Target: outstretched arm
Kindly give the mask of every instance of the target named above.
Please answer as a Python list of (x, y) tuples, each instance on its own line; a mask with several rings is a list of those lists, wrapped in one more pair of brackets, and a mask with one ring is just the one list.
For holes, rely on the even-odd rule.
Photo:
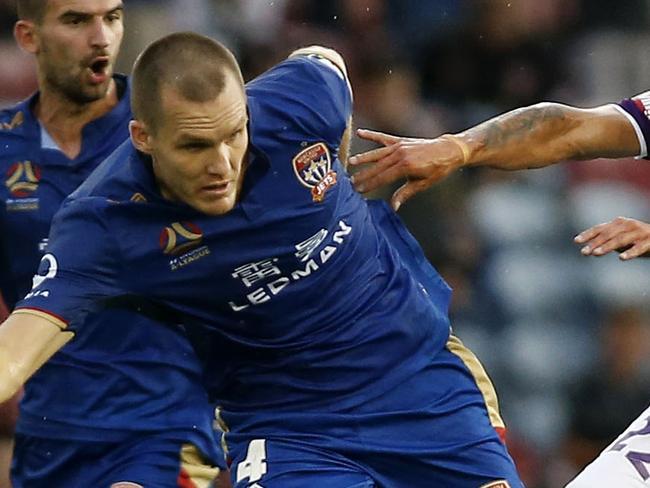
[(507, 170), (544, 167), (562, 160), (577, 160), (601, 157), (611, 158), (638, 155), (641, 149), (634, 127), (616, 105), (606, 105), (589, 109), (583, 109), (555, 103), (541, 103), (503, 114), (458, 134), (446, 134), (434, 139), (418, 139), (398, 137), (367, 130), (358, 130), (359, 137), (382, 144), (384, 147), (351, 157), (350, 165), (370, 164), (355, 174), (354, 181), (358, 191), (368, 192), (400, 179), (408, 180), (393, 196), (392, 203), (395, 209), (409, 198), (463, 166), (485, 166)]
[(13, 396), (35, 371), (39, 369), (51, 356), (68, 342), (73, 336), (73, 332), (66, 332), (53, 322), (41, 316), (23, 311), (12, 313), (0, 327), (0, 404)]

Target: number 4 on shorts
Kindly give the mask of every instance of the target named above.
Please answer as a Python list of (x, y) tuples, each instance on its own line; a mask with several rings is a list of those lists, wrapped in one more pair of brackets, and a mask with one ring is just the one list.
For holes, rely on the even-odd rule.
[(253, 483), (249, 488), (263, 488), (262, 486), (257, 484), (257, 483), (267, 471), (266, 456), (265, 439), (255, 439), (250, 442), (247, 453), (246, 459), (239, 463), (237, 467), (237, 483), (248, 478), (248, 483)]

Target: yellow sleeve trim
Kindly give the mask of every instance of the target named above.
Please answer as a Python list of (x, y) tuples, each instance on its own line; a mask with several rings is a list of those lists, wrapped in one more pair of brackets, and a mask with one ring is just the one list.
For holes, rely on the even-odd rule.
[(33, 315), (44, 319), (56, 326), (62, 330), (67, 330), (68, 324), (59, 318), (53, 315), (43, 311), (34, 309), (26, 308), (16, 309), (12, 314), (24, 314)]

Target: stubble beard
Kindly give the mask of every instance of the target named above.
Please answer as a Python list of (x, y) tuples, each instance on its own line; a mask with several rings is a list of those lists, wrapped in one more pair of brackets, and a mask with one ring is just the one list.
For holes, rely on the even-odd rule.
[(108, 77), (104, 83), (94, 86), (90, 85), (83, 80), (85, 68), (77, 68), (73, 74), (67, 73), (62, 73), (62, 70), (55, 67), (49, 66), (45, 74), (45, 82), (50, 88), (75, 105), (82, 106), (94, 102), (103, 98), (107, 95), (111, 83), (112, 77)]

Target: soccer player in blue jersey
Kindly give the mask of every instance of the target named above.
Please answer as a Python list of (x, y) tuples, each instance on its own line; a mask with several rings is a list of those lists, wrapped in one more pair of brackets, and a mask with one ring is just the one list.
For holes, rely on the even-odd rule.
[[(392, 204), (397, 208), (416, 193), (424, 190), (462, 166), (486, 166), (510, 170), (543, 167), (560, 161), (633, 156), (647, 158), (650, 145), (650, 91), (630, 99), (589, 109), (583, 109), (555, 103), (544, 103), (511, 111), (458, 134), (449, 134), (433, 139), (418, 139), (399, 137), (368, 130), (360, 130), (358, 135), (385, 146), (349, 158), (352, 165), (370, 165), (355, 174), (356, 187), (362, 191), (369, 191), (397, 180), (406, 179), (406, 183), (393, 195)], [(650, 481), (650, 408), (645, 411), (591, 464), (570, 483), (566, 488), (644, 488)], [(581, 245), (581, 253), (588, 256), (601, 256), (617, 250), (622, 261), (650, 255), (650, 224), (627, 218), (619, 217), (610, 222), (596, 225), (576, 236), (575, 242)]]
[[(14, 487), (58, 487), (127, 486), (204, 486), (217, 474), (216, 464), (224, 461), (213, 438), (211, 416), (206, 391), (201, 385), (201, 370), (192, 348), (179, 327), (167, 327), (124, 308), (89, 315), (81, 332), (27, 382), (17, 427), (12, 477)], [(0, 112), (0, 201), (0, 291), (11, 308), (32, 287), (32, 276), (48, 246), (47, 238), (52, 217), (63, 201), (128, 135), (128, 124), (132, 117), (129, 104), (129, 80), (112, 72), (123, 34), (123, 6), (121, 0), (19, 0), (15, 35), (20, 46), (36, 56), (39, 91), (16, 106)], [(77, 245), (83, 248), (89, 235), (81, 235)], [(67, 340), (72, 334), (60, 335)]]
[(232, 460), (231, 472), (236, 488), (351, 487), (398, 487), (519, 488), (523, 486), (496, 429), (503, 429), (491, 383), (475, 358), (450, 332), (447, 310), (450, 289), (424, 260), (420, 249), (387, 205), (366, 202), (353, 188), (339, 159), (341, 144), (350, 123), (352, 97), (343, 60), (336, 52), (318, 47), (304, 48), (245, 86), (237, 62), (229, 51), (209, 38), (182, 32), (154, 42), (137, 60), (133, 77), (131, 137), (73, 194), (55, 219), (48, 248), (31, 290), (0, 329), (0, 399), (5, 398), (73, 334), (83, 334), (85, 313), (124, 297), (170, 316), (180, 316), (188, 328), (204, 327), (206, 378), (220, 404), (220, 419), (228, 429), (226, 440)]

